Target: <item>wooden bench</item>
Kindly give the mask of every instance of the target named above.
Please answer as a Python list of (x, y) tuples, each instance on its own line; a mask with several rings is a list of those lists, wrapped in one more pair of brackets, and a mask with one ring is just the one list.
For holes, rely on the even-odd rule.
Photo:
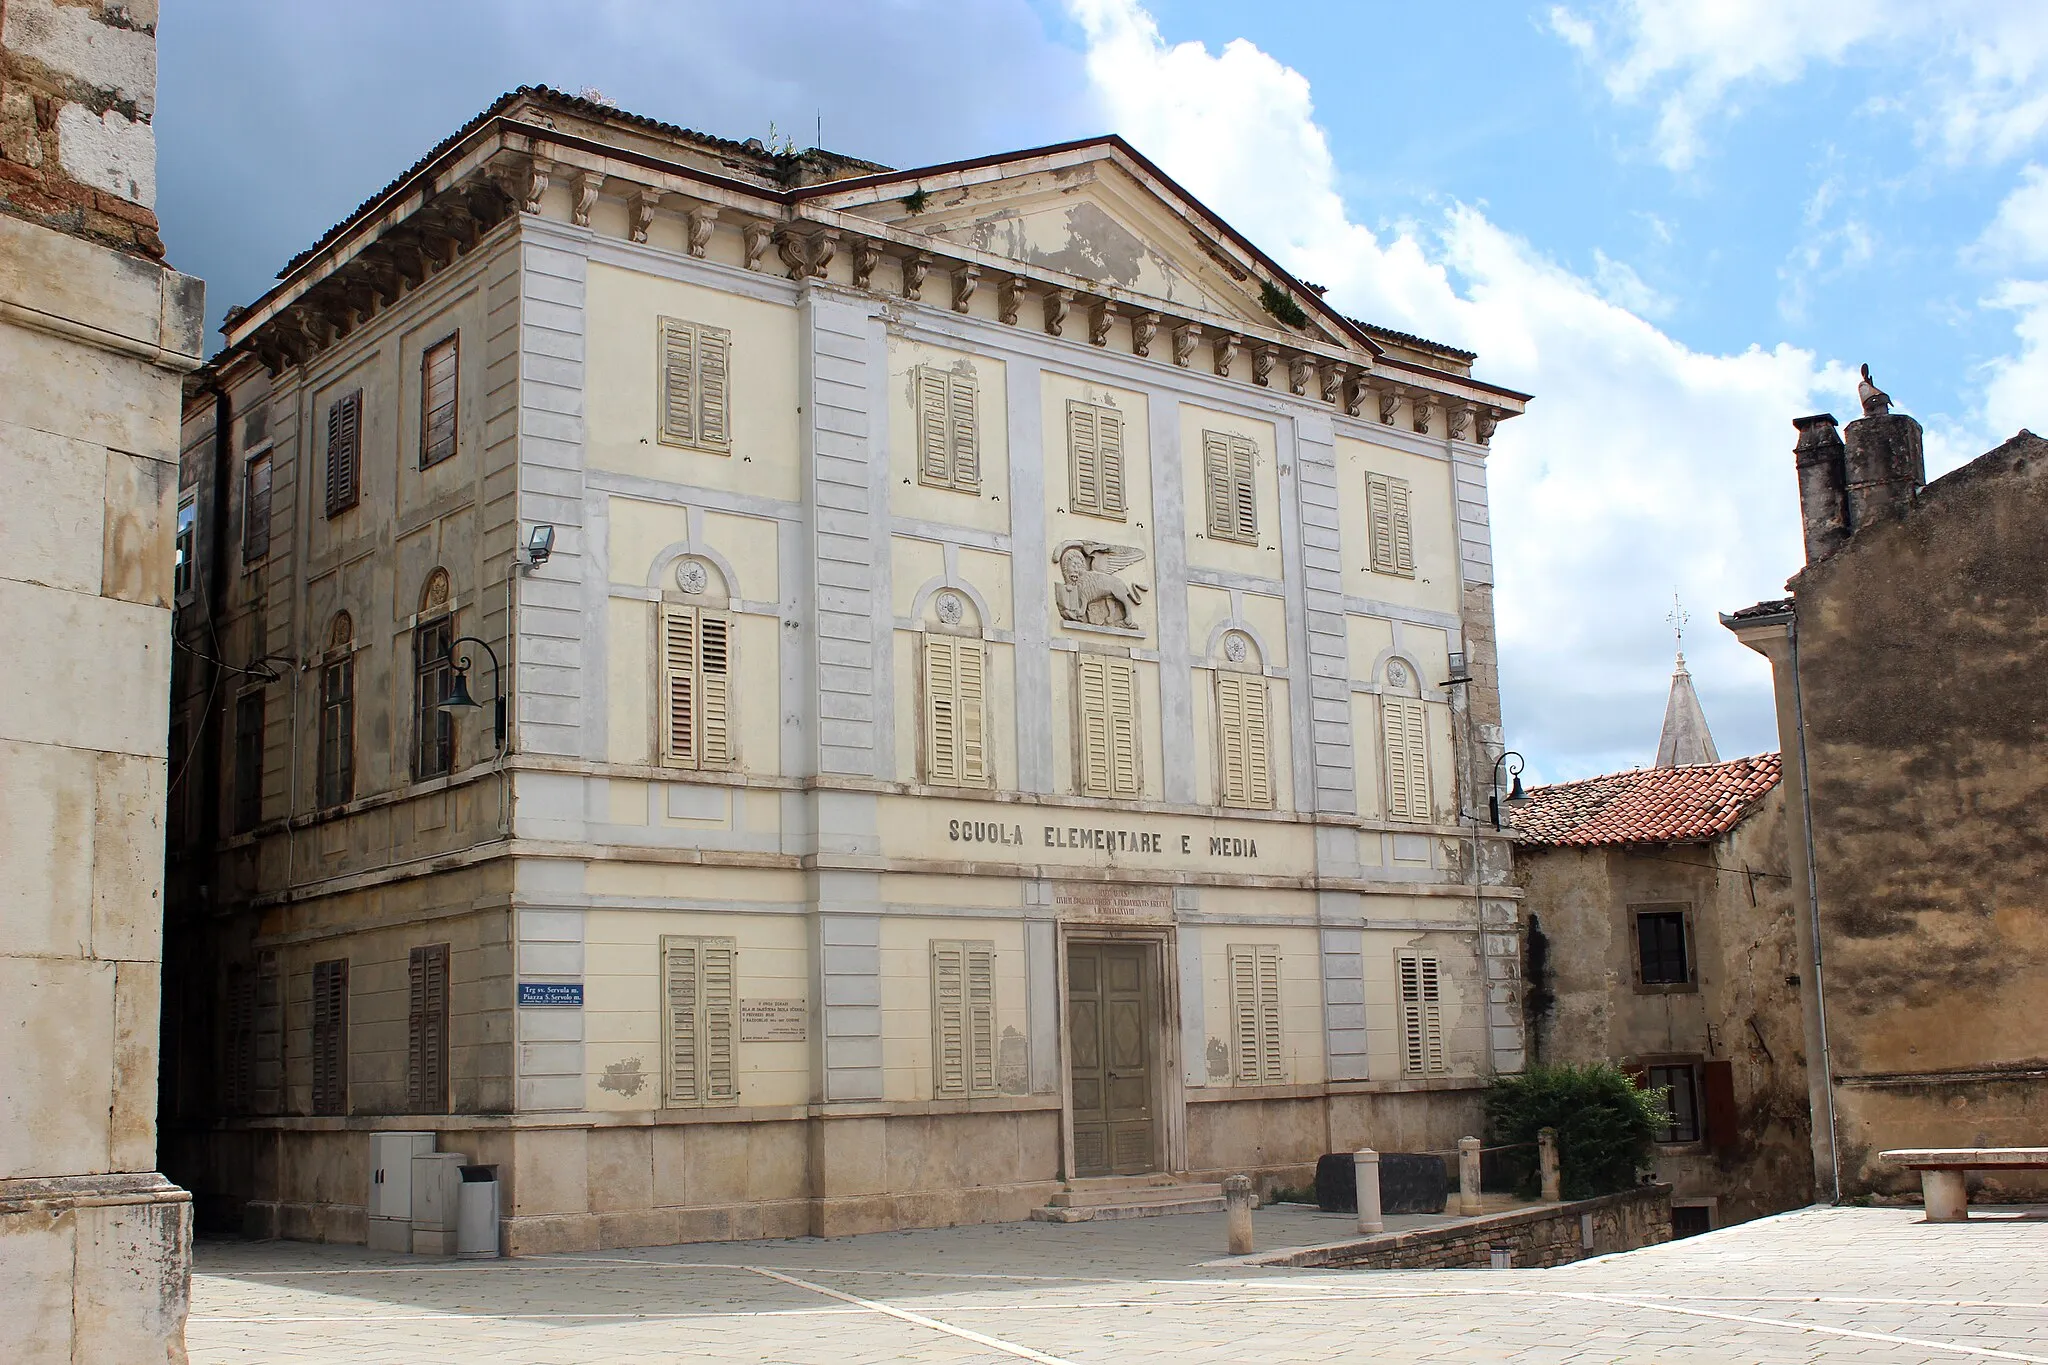
[(2048, 1147), (2016, 1148), (1901, 1149), (1881, 1152), (1881, 1159), (1921, 1171), (1925, 1214), (1927, 1222), (1968, 1221), (1965, 1174), (1972, 1170), (2015, 1170), (2048, 1169)]

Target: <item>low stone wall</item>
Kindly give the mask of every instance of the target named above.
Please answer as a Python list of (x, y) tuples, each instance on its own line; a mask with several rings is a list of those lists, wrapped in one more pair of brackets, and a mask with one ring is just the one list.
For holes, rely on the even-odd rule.
[(1514, 1267), (1544, 1267), (1560, 1265), (1598, 1255), (1667, 1242), (1672, 1239), (1671, 1186), (1650, 1185), (1608, 1196), (1519, 1210), (1431, 1228), (1388, 1234), (1281, 1253), (1262, 1259), (1261, 1263), (1305, 1267), (1380, 1269), (1487, 1268), (1495, 1247), (1508, 1247)]

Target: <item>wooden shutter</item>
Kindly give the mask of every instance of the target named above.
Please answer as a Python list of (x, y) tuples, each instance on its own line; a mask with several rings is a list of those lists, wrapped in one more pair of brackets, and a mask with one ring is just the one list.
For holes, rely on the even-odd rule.
[(699, 940), (665, 935), (661, 940), (664, 1011), (665, 1100), (671, 1106), (701, 1103), (701, 1048), (699, 1022)]
[(947, 406), (951, 462), (951, 487), (961, 491), (979, 491), (980, 472), (978, 443), (977, 384), (971, 374), (954, 373), (949, 375)]
[(962, 783), (986, 783), (990, 777), (987, 738), (986, 701), (986, 651), (981, 641), (964, 641), (956, 644), (959, 754), (959, 775)]
[(1111, 660), (1107, 662), (1107, 712), (1110, 747), (1110, 795), (1137, 796), (1140, 791), (1140, 776), (1135, 667), (1127, 661)]
[(700, 1035), (703, 1060), (701, 1091), (705, 1103), (731, 1102), (737, 1099), (736, 1033), (737, 1027), (736, 946), (731, 938), (708, 938), (699, 941), (700, 977), (698, 992), (701, 1012)]
[(1395, 571), (1396, 556), (1393, 533), (1391, 481), (1387, 475), (1372, 473), (1367, 475), (1368, 525), (1371, 569), (1376, 572), (1390, 573)]
[(724, 615), (701, 611), (697, 614), (699, 675), (698, 684), (700, 731), (698, 750), (700, 767), (730, 767), (737, 749), (733, 729), (733, 656), (732, 621)]
[(676, 766), (697, 767), (699, 760), (698, 735), (698, 642), (696, 612), (693, 608), (666, 605), (661, 608), (659, 653), (661, 662), (661, 737), (663, 762)]
[(409, 986), (408, 1051), (406, 1076), (408, 1108), (414, 1112), (431, 1113), (446, 1112), (449, 1044), (448, 944), (437, 944), (412, 948), (409, 963)]
[(736, 1102), (739, 1090), (737, 1072), (737, 956), (735, 939), (725, 937), (666, 936), (660, 939), (663, 1002), (664, 1104), (673, 1107)]
[(916, 371), (918, 442), (921, 481), (935, 487), (952, 487), (953, 475), (948, 428), (948, 403), (949, 387), (945, 372), (930, 366), (921, 366)]
[(315, 962), (313, 972), (312, 1031), (312, 1108), (315, 1115), (338, 1115), (347, 1113), (348, 959)]
[(1255, 469), (1256, 445), (1244, 437), (1231, 437), (1230, 458), (1232, 538), (1247, 544), (1256, 543), (1258, 534)]
[(1070, 474), (1070, 511), (1101, 514), (1103, 508), (1102, 487), (1098, 439), (1097, 410), (1094, 405), (1070, 399), (1067, 405), (1067, 428)]
[(1235, 522), (1231, 478), (1231, 441), (1226, 434), (1204, 431), (1203, 438), (1206, 516), (1208, 534), (1213, 538), (1234, 539)]
[(1263, 809), (1271, 805), (1270, 749), (1267, 684), (1262, 677), (1219, 670), (1217, 677), (1217, 700), (1221, 805)]
[(1404, 1072), (1420, 1075), (1440, 1073), (1446, 1069), (1442, 1029), (1439, 959), (1433, 956), (1402, 953), (1398, 963)]
[(1388, 816), (1392, 819), (1426, 824), (1433, 816), (1428, 759), (1427, 715), (1424, 703), (1413, 698), (1382, 697), (1384, 748), (1388, 796)]
[(1080, 735), (1080, 787), (1086, 795), (1112, 795), (1110, 722), (1108, 696), (1109, 661), (1100, 656), (1080, 655), (1077, 659), (1077, 703)]
[(323, 665), (321, 677), (322, 700), (319, 739), (318, 797), (320, 806), (329, 807), (347, 803), (353, 797), (353, 658), (345, 656)]
[(992, 942), (933, 940), (930, 945), (931, 959), (933, 1066), (933, 1092), (936, 1097), (988, 1096), (997, 1093), (995, 1012), (993, 975), (994, 949)]
[(991, 1095), (997, 1092), (995, 1014), (993, 977), (994, 949), (991, 943), (972, 942), (964, 945), (965, 966), (968, 1079), (970, 1094)]
[(1241, 1082), (1280, 1082), (1286, 1079), (1280, 1005), (1280, 957), (1277, 945), (1233, 945), (1228, 948), (1230, 991), (1236, 1078)]
[(660, 418), (659, 441), (664, 444), (690, 446), (697, 443), (696, 354), (697, 331), (687, 323), (671, 318), (661, 318), (658, 323), (661, 354), (660, 377)]
[(426, 349), (422, 357), (422, 390), (420, 467), (425, 468), (455, 455), (457, 442), (458, 338), (450, 336)]
[(1101, 493), (1100, 511), (1102, 515), (1122, 519), (1127, 512), (1123, 438), (1123, 420), (1120, 413), (1105, 407), (1097, 407), (1095, 411), (1097, 446)]
[(927, 728), (926, 740), (928, 781), (937, 784), (957, 784), (961, 778), (961, 756), (958, 677), (959, 647), (954, 638), (927, 634), (924, 649)]
[(266, 453), (249, 462), (245, 471), (243, 560), (246, 564), (264, 559), (269, 550), (272, 495), (272, 460)]
[(358, 389), (335, 401), (328, 409), (325, 478), (325, 511), (327, 516), (333, 517), (356, 506), (359, 499), (360, 438), (362, 393)]
[(722, 329), (699, 327), (696, 333), (697, 445), (701, 448), (727, 450), (730, 446), (729, 396), (729, 366), (730, 334)]
[(1412, 576), (1415, 570), (1413, 550), (1411, 503), (1411, 487), (1407, 479), (1389, 479), (1389, 506), (1393, 552), (1393, 573)]
[(1733, 1081), (1732, 1062), (1726, 1059), (1709, 1059), (1702, 1064), (1700, 1106), (1703, 1111), (1703, 1137), (1712, 1148), (1725, 1149), (1735, 1146), (1738, 1142), (1739, 1128)]

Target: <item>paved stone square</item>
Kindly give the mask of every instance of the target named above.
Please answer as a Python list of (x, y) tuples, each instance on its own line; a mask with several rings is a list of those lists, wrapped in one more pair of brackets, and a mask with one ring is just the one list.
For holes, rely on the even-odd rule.
[[(482, 1262), (431, 1261), (293, 1243), (201, 1244), (188, 1341), (193, 1362), (403, 1362), (407, 1365), (598, 1365), (602, 1362), (1058, 1362), (1609, 1361), (1706, 1362), (2048, 1360), (2048, 1211), (1981, 1211), (1969, 1225), (1925, 1225), (1917, 1210), (1814, 1208), (1651, 1249), (1550, 1270), (1388, 1272), (1283, 1270), (1227, 1262), (1222, 1214), (1069, 1225), (1015, 1224), (834, 1239), (705, 1245)], [(1339, 1240), (1349, 1219), (1283, 1207), (1258, 1213), (1261, 1249)]]

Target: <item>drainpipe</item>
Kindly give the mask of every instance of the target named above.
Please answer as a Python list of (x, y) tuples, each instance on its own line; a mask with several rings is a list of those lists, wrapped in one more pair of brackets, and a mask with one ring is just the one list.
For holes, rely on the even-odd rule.
[(1818, 888), (1812, 808), (1799, 659), (1798, 627), (1796, 614), (1787, 624), (1794, 707), (1795, 735), (1799, 761), (1802, 826), (1807, 876), (1813, 975), (1821, 1050), (1833, 1202), (1840, 1204), (1842, 1193), (1835, 1092), (1825, 1002), (1822, 929)]
[(221, 719), (231, 702), (218, 694), (223, 669), (219, 629), (226, 610), (227, 585), (229, 581), (227, 531), (231, 495), (233, 403), (224, 385), (216, 379), (205, 388), (215, 401), (215, 424), (207, 556), (194, 570), (205, 574), (208, 647), (205, 653), (205, 688), (197, 693), (208, 698), (202, 719), (200, 747), (202, 808), (199, 847), (200, 856), (205, 859), (204, 882), (209, 909), (213, 900), (212, 883), (219, 871), (213, 859), (220, 836)]

